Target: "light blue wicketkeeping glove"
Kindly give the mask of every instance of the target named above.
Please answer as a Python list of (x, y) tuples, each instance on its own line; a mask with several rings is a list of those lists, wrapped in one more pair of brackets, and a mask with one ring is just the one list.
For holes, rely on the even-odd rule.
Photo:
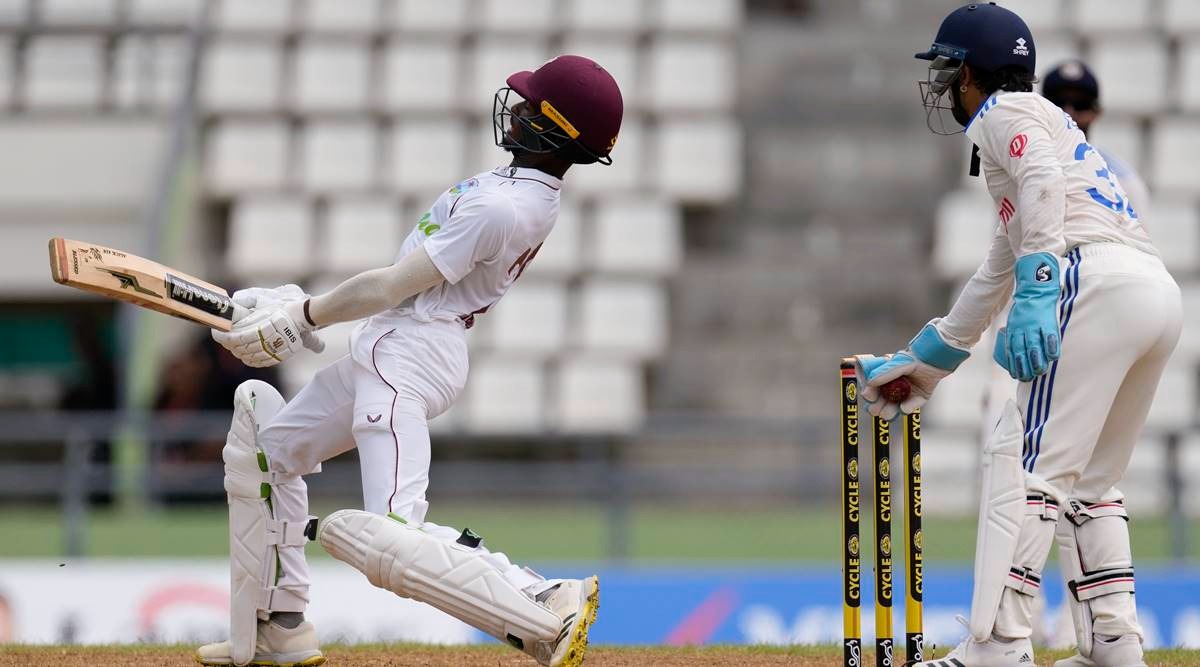
[[(861, 355), (857, 357), (861, 388), (860, 394), (870, 414), (892, 420), (900, 413), (909, 414), (923, 406), (932, 394), (937, 383), (951, 373), (969, 357), (969, 351), (947, 342), (939, 333), (934, 320), (925, 326), (910, 342), (907, 348), (888, 356)], [(907, 377), (912, 386), (911, 395), (900, 403), (885, 401), (880, 394), (880, 387), (901, 376)]]
[(1060, 332), (1057, 311), (1057, 303), (1061, 293), (1058, 258), (1047, 251), (1023, 256), (1017, 260), (1015, 267), (1015, 293), (1006, 326), (998, 331), (993, 359), (1019, 381), (1027, 382), (1043, 374), (1060, 355)]

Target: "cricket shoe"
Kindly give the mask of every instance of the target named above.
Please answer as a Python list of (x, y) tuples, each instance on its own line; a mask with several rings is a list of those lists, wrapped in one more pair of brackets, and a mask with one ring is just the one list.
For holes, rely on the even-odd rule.
[(1146, 667), (1143, 657), (1143, 651), (1141, 641), (1137, 635), (1129, 634), (1117, 638), (1103, 639), (1098, 636), (1093, 640), (1092, 656), (1088, 658), (1078, 654), (1074, 656), (1055, 662), (1053, 667)]
[[(911, 667), (1034, 667), (1032, 643), (1028, 638), (1005, 641), (992, 637), (980, 643), (969, 636), (945, 657), (916, 663), (911, 663)], [(967, 625), (966, 619), (958, 617), (960, 623)]]
[(592, 576), (582, 580), (566, 580), (554, 587), (538, 595), (536, 599), (562, 619), (562, 627), (548, 662), (541, 663), (549, 667), (581, 667), (588, 643), (588, 633), (596, 618), (599, 605), (599, 585), (597, 576)]
[[(295, 628), (289, 629), (268, 621), (259, 620), (258, 625), (255, 655), (248, 664), (261, 667), (313, 667), (325, 663), (325, 658), (319, 649), (318, 642), (313, 624), (309, 622), (302, 622)], [(209, 666), (220, 666), (233, 665), (230, 641), (225, 641), (201, 646), (193, 657), (199, 664)]]

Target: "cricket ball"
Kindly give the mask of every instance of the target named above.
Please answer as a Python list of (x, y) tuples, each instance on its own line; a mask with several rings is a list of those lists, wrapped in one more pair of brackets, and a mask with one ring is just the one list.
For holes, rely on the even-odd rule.
[(911, 393), (912, 386), (909, 380), (905, 377), (900, 377), (889, 382), (882, 386), (880, 390), (880, 394), (885, 401), (893, 403), (900, 403), (907, 399)]

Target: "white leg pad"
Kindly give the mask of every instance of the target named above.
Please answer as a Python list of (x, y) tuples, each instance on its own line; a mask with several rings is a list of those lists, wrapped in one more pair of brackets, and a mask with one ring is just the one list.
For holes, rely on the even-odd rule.
[(392, 518), (357, 510), (340, 510), (320, 523), (319, 541), (327, 552), (361, 571), (373, 585), (430, 605), (532, 655), (546, 665), (562, 627), (562, 619), (507, 580), (502, 572), (483, 557), (484, 549), (432, 536), (418, 527)]
[(1024, 471), (1020, 462), (1023, 425), (1016, 404), (1010, 400), (1003, 409), (1000, 420), (984, 448), (982, 460), (983, 491), (981, 495), (975, 557), (974, 582), (970, 620), (970, 633), (977, 642), (986, 642), (995, 632), (1007, 638), (1024, 638), (1030, 636), (1029, 616), (1034, 595), (1041, 585), (1041, 570), (1053, 538), (1055, 521), (1058, 517), (1059, 500), (1054, 489), (1039, 478)]
[(1128, 515), (1120, 498), (1104, 502), (1087, 503), (1072, 499), (1064, 521), (1060, 522), (1056, 534), (1060, 550), (1060, 559), (1068, 584), (1069, 592), (1066, 598), (1070, 608), (1080, 655), (1091, 658), (1096, 634), (1115, 638), (1133, 634), (1142, 640), (1143, 632), (1136, 615), (1134, 575), (1128, 529)]
[(269, 384), (254, 379), (240, 384), (235, 393), (233, 421), (222, 453), (225, 464), (225, 488), (228, 494), (230, 553), (231, 596), (230, 638), (232, 659), (235, 664), (244, 665), (252, 659), (255, 651), (258, 617), (271, 610), (302, 611), (307, 601), (303, 593), (275, 586), (278, 562), (277, 549), (281, 546), (303, 546), (307, 522), (298, 523), (276, 520), (271, 502), (271, 487), (278, 475), (269, 471), (268, 458), (257, 442), (258, 427), (270, 420), (284, 405), (283, 397)]

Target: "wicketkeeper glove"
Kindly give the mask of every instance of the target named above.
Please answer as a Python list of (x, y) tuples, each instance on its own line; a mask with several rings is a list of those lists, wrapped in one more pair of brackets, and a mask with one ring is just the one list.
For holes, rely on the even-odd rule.
[[(860, 384), (862, 388), (859, 393), (865, 403), (870, 414), (890, 420), (895, 418), (899, 413), (910, 414), (921, 408), (932, 394), (938, 382), (950, 374), (969, 357), (969, 350), (961, 348), (946, 341), (936, 328), (936, 319), (929, 323), (911, 340), (906, 348), (888, 356), (860, 355), (856, 357)], [(900, 403), (884, 400), (880, 393), (880, 387), (899, 377), (907, 377), (912, 387), (909, 397)]]
[(1045, 373), (1060, 355), (1060, 332), (1056, 306), (1061, 293), (1058, 259), (1050, 253), (1042, 252), (1023, 256), (1017, 260), (1015, 267), (1015, 291), (1006, 326), (998, 331), (993, 357), (998, 364), (1007, 370), (1012, 377), (1025, 383)]

